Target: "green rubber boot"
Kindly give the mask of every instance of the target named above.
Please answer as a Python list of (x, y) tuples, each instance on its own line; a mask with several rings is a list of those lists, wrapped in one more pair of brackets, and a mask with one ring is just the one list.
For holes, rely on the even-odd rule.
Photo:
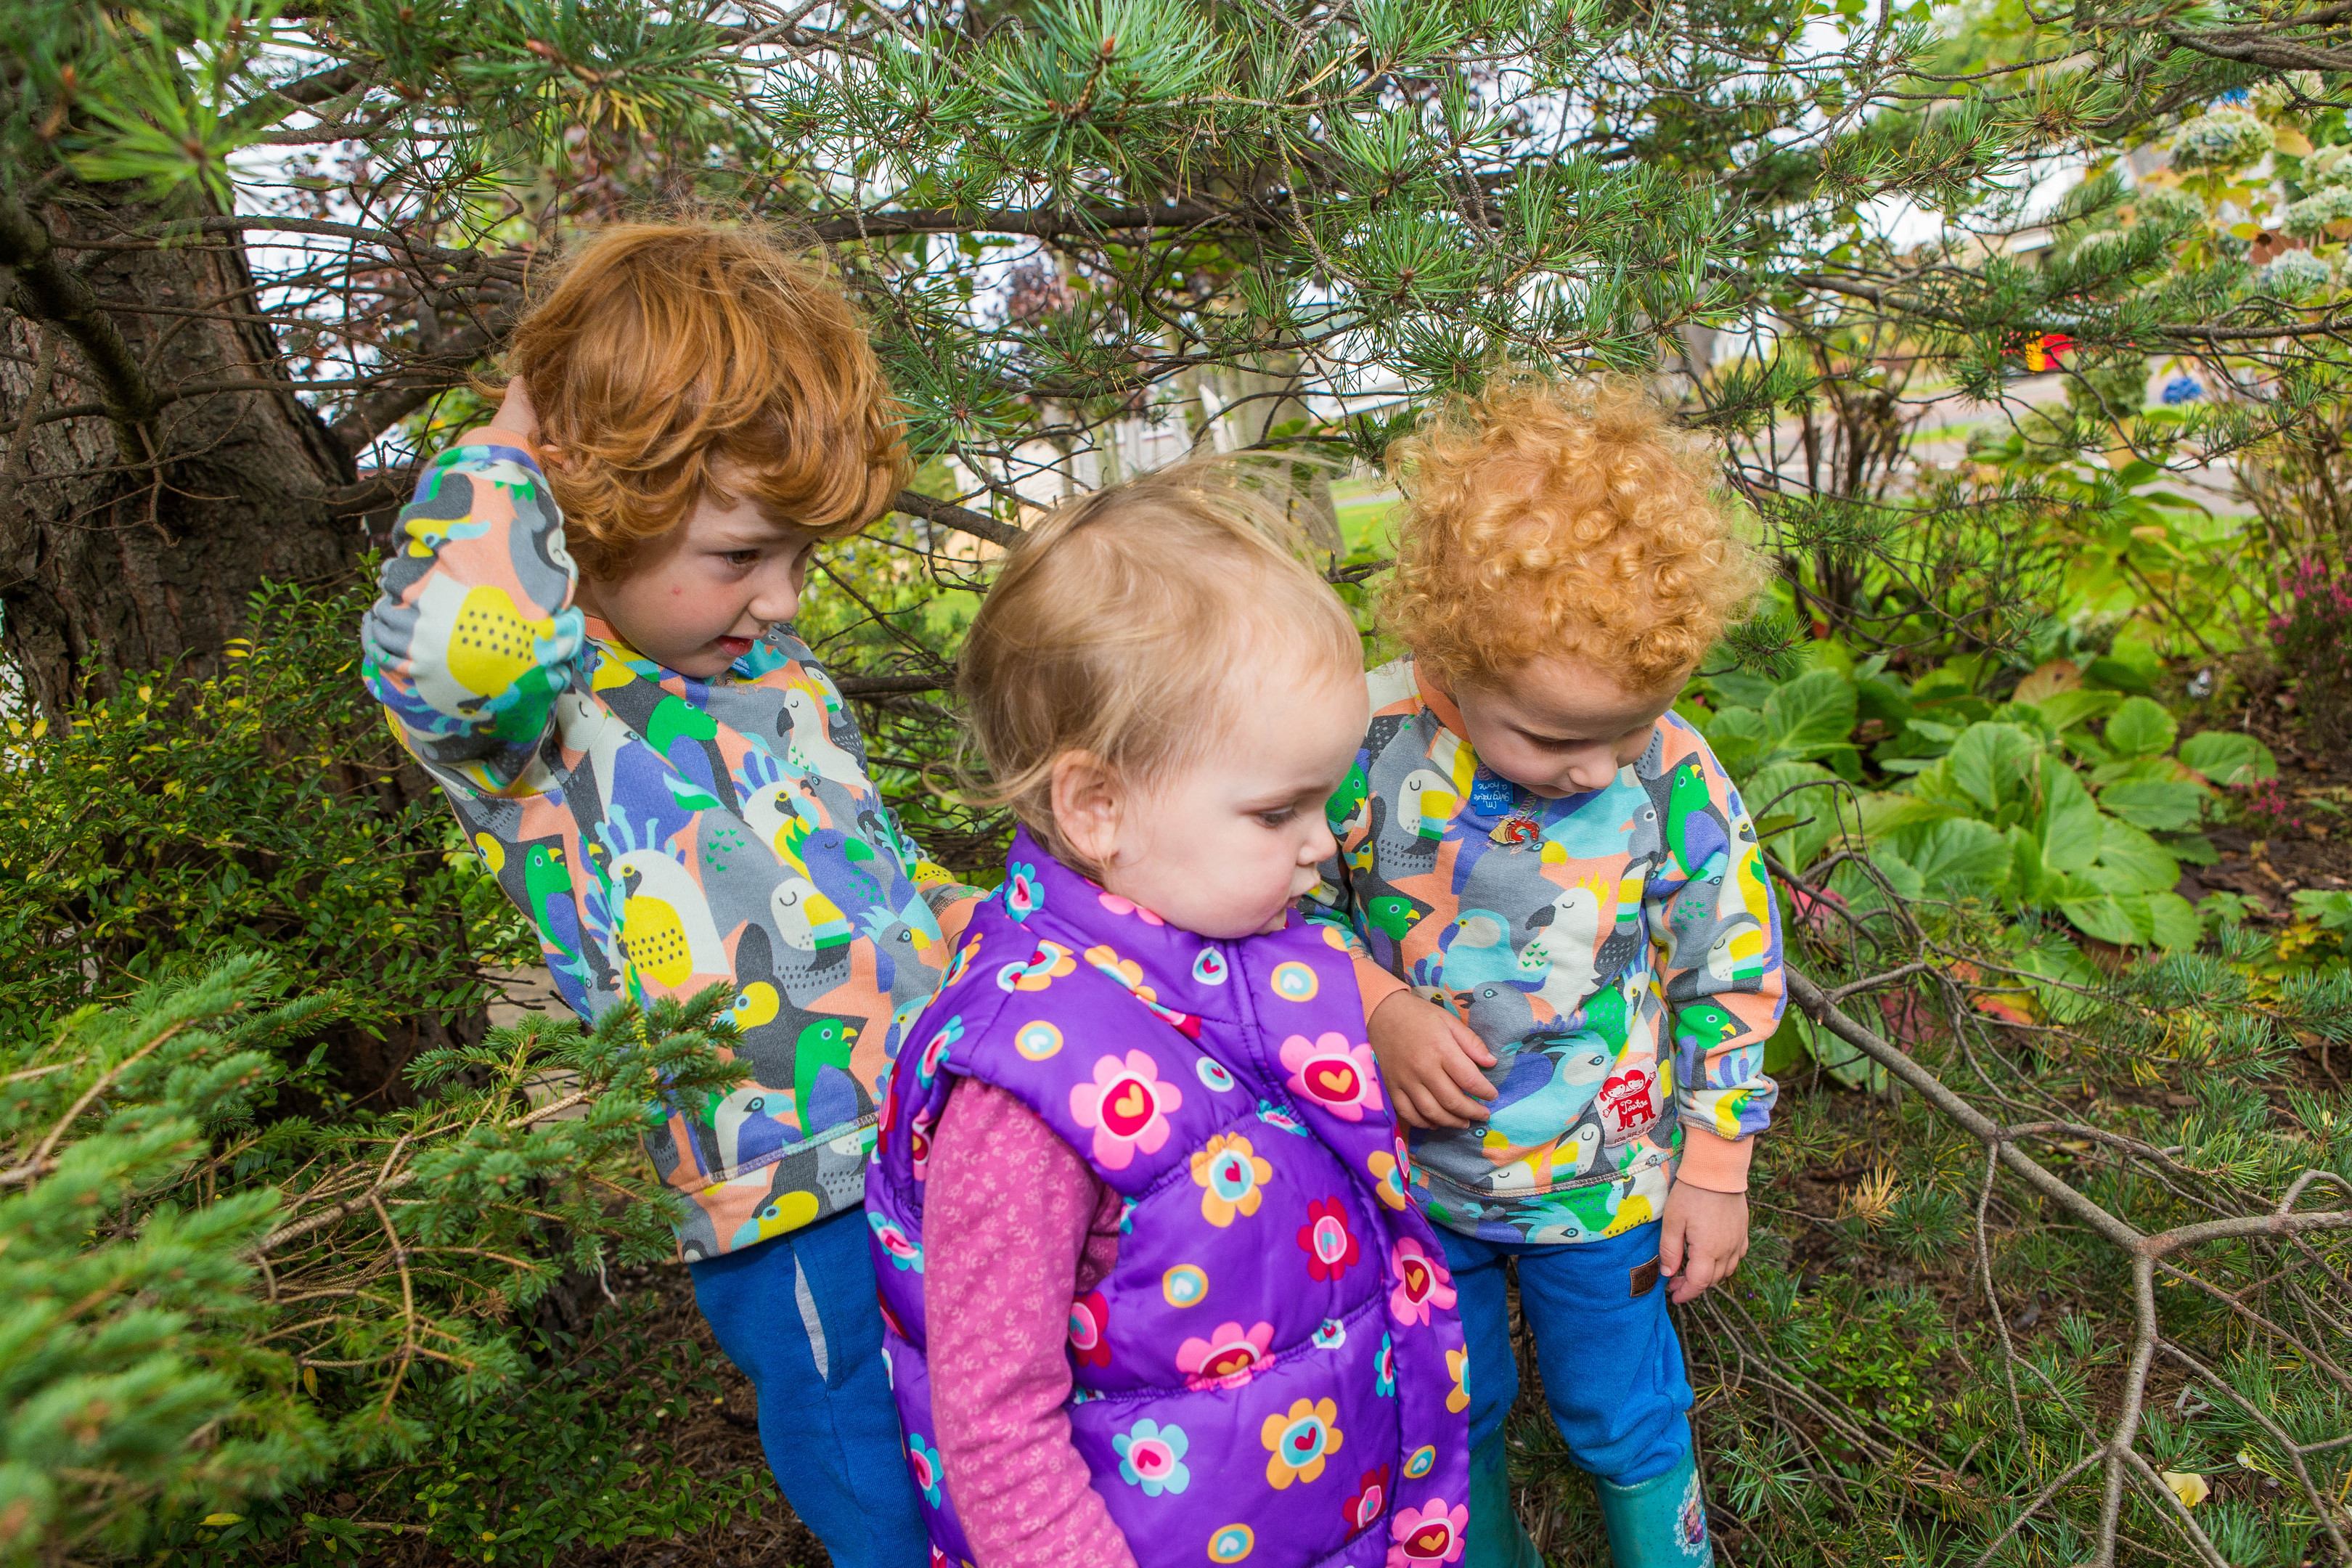
[[(1592, 1478), (1616, 1568), (1711, 1568), (1713, 1557), (1694, 1451), (1687, 1448), (1675, 1469), (1631, 1486), (1619, 1486), (1596, 1477)], [(1473, 1496), (1477, 1485), (1474, 1468)], [(1474, 1500), (1473, 1533), (1476, 1530)]]
[(1463, 1568), (1543, 1568), (1541, 1558), (1515, 1514), (1507, 1469), (1507, 1457), (1504, 1435), (1499, 1429), (1474, 1451), (1470, 1458), (1469, 1520)]

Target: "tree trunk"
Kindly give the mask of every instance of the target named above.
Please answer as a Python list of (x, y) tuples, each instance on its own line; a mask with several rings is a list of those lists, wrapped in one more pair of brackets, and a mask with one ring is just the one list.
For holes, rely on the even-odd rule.
[[(11, 284), (0, 321), (0, 436), (9, 446), (0, 497), (0, 642), (35, 702), (54, 719), (82, 697), (110, 693), (123, 675), (173, 667), (205, 675), (244, 626), (248, 597), (264, 581), (319, 582), (349, 571), (363, 542), (359, 519), (339, 510), (335, 491), (357, 479), (346, 447), (293, 394), (273, 331), (264, 322), (243, 247), (233, 238), (156, 248), (92, 249), (168, 215), (113, 186), (97, 195), (127, 198), (0, 214), (0, 277)], [(288, 390), (199, 391), (217, 383), (278, 383)], [(145, 413), (118, 420), (100, 409)]]

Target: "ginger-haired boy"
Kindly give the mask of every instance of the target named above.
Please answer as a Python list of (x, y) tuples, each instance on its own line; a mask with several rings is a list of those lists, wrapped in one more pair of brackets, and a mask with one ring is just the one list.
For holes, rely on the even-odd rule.
[(614, 226), (588, 244), (518, 328), (502, 407), (424, 470), (363, 629), (365, 679), (513, 901), (531, 918), (562, 995), (583, 1016), (731, 981), (746, 1085), (709, 1104), (675, 1105), (647, 1147), (681, 1203), (680, 1239), (699, 1302), (723, 1349), (756, 1383), (762, 1444), (784, 1494), (840, 1565), (914, 1568), (929, 1559), (886, 1372), (862, 1193), (883, 1083), (905, 1027), (935, 991), (971, 897), (907, 839), (867, 774), (860, 731), (832, 681), (791, 627), (814, 546), (855, 533), (887, 507), (905, 471), (898, 417), (865, 331), (829, 277), (754, 229), (678, 224)]
[(1511, 1511), (1501, 1425), (1517, 1390), (1506, 1303), (1504, 1260), (1513, 1257), (1551, 1412), (1578, 1463), (1593, 1475), (1619, 1568), (1711, 1561), (1687, 1418), (1691, 1397), (1666, 1301), (1689, 1300), (1729, 1274), (1746, 1249), (1748, 1139), (1767, 1124), (1775, 1092), (1760, 1058), (1784, 1002), (1777, 914), (1748, 810), (1704, 741), (1669, 708), (1754, 581), (1700, 458), (1637, 388), (1505, 377), (1478, 398), (1444, 407), (1390, 461), (1408, 501), (1384, 619), (1411, 653), (1371, 675), (1373, 714), (1357, 769), (1329, 808), (1340, 848), (1314, 900), (1370, 949), (1371, 1044), (1413, 1140), (1412, 1191), (1444, 1240), (1469, 1345), (1473, 1463), (1468, 1568), (1517, 1568), (1537, 1559)]

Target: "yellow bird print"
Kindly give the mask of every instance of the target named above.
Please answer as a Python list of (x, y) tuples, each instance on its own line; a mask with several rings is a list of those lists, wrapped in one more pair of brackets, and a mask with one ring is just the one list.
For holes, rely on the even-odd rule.
[(530, 620), (520, 614), (510, 595), (501, 588), (486, 584), (470, 589), (459, 607), (448, 639), (447, 668), (454, 679), (478, 695), (489, 696), (506, 690), (536, 666), (535, 643), (554, 636), (552, 619)]
[(620, 857), (614, 865), (614, 879), (625, 894), (618, 938), (625, 959), (644, 980), (667, 993), (681, 989), (694, 975), (724, 976), (730, 967), (701, 891), (679, 863), (658, 850), (637, 850)]

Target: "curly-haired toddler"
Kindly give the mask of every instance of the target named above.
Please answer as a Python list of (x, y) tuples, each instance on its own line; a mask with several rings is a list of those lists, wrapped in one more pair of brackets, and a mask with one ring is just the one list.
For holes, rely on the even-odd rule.
[(1689, 1300), (1727, 1276), (1746, 1250), (1748, 1139), (1766, 1125), (1776, 1089), (1760, 1069), (1784, 1000), (1775, 906), (1748, 810), (1703, 739), (1669, 709), (1753, 582), (1752, 567), (1712, 493), (1705, 463), (1637, 388), (1506, 376), (1479, 397), (1444, 407), (1391, 458), (1408, 503), (1384, 617), (1411, 653), (1372, 674), (1372, 718), (1356, 768), (1328, 809), (1340, 847), (1313, 899), (1369, 947), (1370, 1041), (1412, 1137), (1412, 1192), (1448, 1250), (1471, 1353), (1472, 1568), (1536, 1561), (1509, 1508), (1501, 1426), (1516, 1394), (1503, 1267), (1513, 1257), (1550, 1409), (1577, 1462), (1593, 1475), (1620, 1567), (1711, 1560), (1686, 1413), (1692, 1401), (1666, 1301)]

